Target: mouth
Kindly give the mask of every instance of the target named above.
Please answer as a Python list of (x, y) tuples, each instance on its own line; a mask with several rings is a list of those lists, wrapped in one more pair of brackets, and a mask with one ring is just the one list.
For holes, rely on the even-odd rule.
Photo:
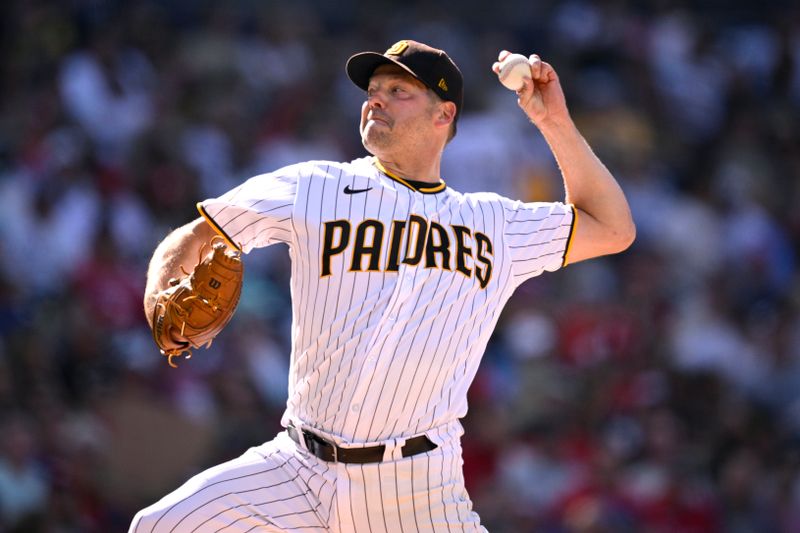
[(371, 121), (375, 122), (379, 122), (391, 127), (391, 122), (388, 117), (382, 116), (376, 115), (378, 114), (371, 113), (367, 118), (367, 122)]

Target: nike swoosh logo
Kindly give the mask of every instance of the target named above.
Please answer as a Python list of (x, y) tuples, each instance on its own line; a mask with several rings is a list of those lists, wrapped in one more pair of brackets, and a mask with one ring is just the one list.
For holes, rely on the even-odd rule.
[(367, 192), (367, 191), (372, 190), (372, 187), (370, 187), (362, 189), (351, 189), (349, 185), (346, 185), (343, 191), (346, 194), (355, 194)]

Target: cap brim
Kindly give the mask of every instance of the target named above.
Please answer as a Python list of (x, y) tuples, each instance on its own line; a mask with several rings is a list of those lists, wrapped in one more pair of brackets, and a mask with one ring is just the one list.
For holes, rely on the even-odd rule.
[(354, 55), (349, 58), (346, 64), (346, 71), (348, 76), (354, 84), (363, 90), (367, 90), (369, 85), (369, 81), (373, 73), (379, 66), (386, 65), (394, 65), (398, 66), (416, 78), (419, 79), (415, 73), (405, 65), (379, 53), (373, 52), (363, 52)]

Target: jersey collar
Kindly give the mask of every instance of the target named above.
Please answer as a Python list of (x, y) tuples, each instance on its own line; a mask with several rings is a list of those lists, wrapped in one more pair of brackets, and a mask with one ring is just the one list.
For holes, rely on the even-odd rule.
[(421, 187), (415, 185), (391, 172), (384, 167), (376, 157), (372, 157), (373, 164), (378, 168), (378, 170), (390, 178), (413, 190), (421, 193), (430, 194), (441, 192), (446, 188), (446, 184), (441, 178), (438, 184), (432, 184)]

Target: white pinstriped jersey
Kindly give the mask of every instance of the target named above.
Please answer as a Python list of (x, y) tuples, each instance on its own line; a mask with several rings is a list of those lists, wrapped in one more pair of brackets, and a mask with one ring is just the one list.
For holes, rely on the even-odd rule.
[(252, 178), (218, 198), (201, 201), (198, 209), (215, 228), (244, 252), (278, 242), (288, 243), (292, 264), (291, 290), (293, 306), (292, 348), (287, 407), (283, 422), (300, 421), (341, 443), (372, 443), (411, 436), (443, 427), (453, 428), (467, 412), (467, 392), (503, 306), (520, 283), (545, 271), (555, 271), (564, 264), (575, 220), (574, 207), (560, 203), (522, 203), (490, 193), (461, 194), (442, 184), (420, 189), (385, 171), (374, 158), (368, 157), (346, 163), (315, 161), (298, 164)]

